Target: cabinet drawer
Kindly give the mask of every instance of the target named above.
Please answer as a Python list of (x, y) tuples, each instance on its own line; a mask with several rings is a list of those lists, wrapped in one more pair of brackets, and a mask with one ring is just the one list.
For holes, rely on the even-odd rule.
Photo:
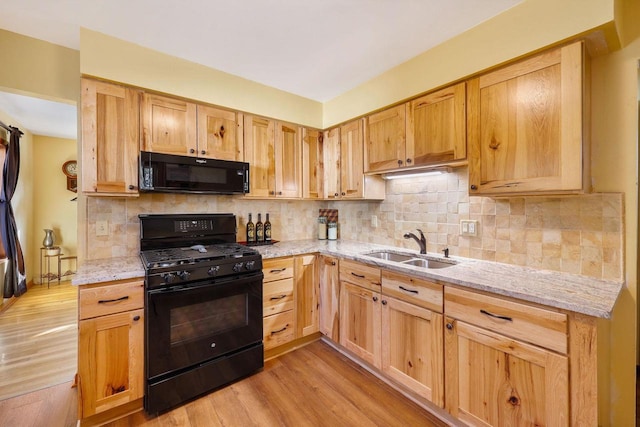
[(144, 307), (144, 284), (143, 280), (134, 281), (91, 287), (81, 287), (79, 291), (79, 320), (123, 312)]
[(527, 305), (477, 293), (449, 287), (445, 287), (445, 311), (446, 315), (490, 330), (565, 354), (567, 353), (567, 318), (566, 314)]
[(414, 278), (404, 275), (386, 271), (382, 271), (382, 293), (386, 295), (393, 296), (399, 299), (431, 310), (442, 314), (443, 306), (443, 286), (426, 280)]
[(282, 279), (289, 278), (293, 278), (293, 267), (294, 265), (293, 258), (281, 258), (277, 259), (271, 259), (263, 260), (264, 283)]
[(381, 286), (380, 275), (380, 270), (377, 268), (368, 266), (364, 264), (348, 260), (341, 260), (339, 265), (340, 281), (344, 281), (372, 290), (380, 293)]
[(290, 310), (288, 311), (266, 317), (263, 320), (263, 335), (264, 349), (267, 350), (292, 341), (295, 337), (294, 310)]
[(264, 283), (263, 290), (263, 316), (267, 316), (294, 309), (294, 297), (293, 290), (294, 282), (292, 278), (291, 278)]

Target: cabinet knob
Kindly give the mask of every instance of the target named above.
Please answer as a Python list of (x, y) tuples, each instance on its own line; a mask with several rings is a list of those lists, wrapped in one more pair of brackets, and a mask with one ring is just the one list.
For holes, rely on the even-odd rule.
[(140, 316), (138, 315), (137, 315), (133, 317), (133, 321), (138, 321), (140, 320)]
[(335, 266), (336, 264), (335, 260), (334, 262), (333, 260), (331, 263), (332, 266)]
[(278, 195), (282, 195), (283, 194), (281, 190), (280, 192), (279, 190)]
[(412, 160), (409, 158), (407, 158), (406, 161), (407, 164), (411, 164)]
[(337, 193), (334, 193), (334, 196), (337, 197), (339, 196), (339, 193), (335, 192)]
[(275, 195), (275, 191), (269, 191), (270, 196), (271, 195)]
[(195, 149), (192, 148), (188, 151), (193, 154), (194, 152), (195, 154)]
[(133, 185), (129, 185), (128, 188), (130, 190), (134, 190), (135, 188), (135, 186)]
[(378, 297), (376, 296), (375, 296), (372, 298), (374, 302), (377, 302), (378, 301)]
[(387, 305), (387, 301), (385, 300), (383, 300), (381, 301), (382, 305)]
[(201, 152), (202, 155), (205, 155), (206, 153), (205, 149), (204, 151), (203, 149)]
[(473, 184), (470, 186), (471, 190), (476, 190), (478, 189), (477, 185)]
[(403, 162), (402, 160), (398, 160), (397, 162), (399, 166), (401, 166)]
[(452, 323), (448, 323), (447, 322), (446, 327), (448, 330), (452, 330), (453, 329), (453, 325)]
[(346, 192), (342, 192), (341, 195), (344, 196), (346, 195)]

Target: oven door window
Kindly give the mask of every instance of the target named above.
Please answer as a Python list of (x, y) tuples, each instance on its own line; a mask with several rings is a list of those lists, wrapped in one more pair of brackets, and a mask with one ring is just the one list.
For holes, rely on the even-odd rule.
[(207, 361), (262, 341), (262, 274), (258, 277), (244, 278), (221, 282), (148, 291), (147, 296), (147, 324), (146, 342), (148, 378), (153, 378)]

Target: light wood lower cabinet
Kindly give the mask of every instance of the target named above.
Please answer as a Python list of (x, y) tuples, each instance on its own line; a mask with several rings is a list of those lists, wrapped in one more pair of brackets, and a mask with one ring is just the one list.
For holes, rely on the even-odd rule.
[(340, 292), (339, 271), (339, 259), (331, 256), (319, 256), (319, 329), (321, 333), (337, 343), (340, 339), (339, 332), (340, 328), (339, 323), (340, 314), (339, 313)]
[(143, 385), (144, 332), (143, 281), (137, 280), (121, 283), (107, 283), (100, 286), (87, 285), (80, 288), (79, 293), (78, 385), (78, 415), (81, 420), (118, 408), (142, 398), (144, 394)]
[(263, 283), (263, 341), (265, 350), (269, 350), (292, 341), (296, 336), (294, 278), (294, 258), (263, 259), (263, 272), (264, 276)]
[(302, 255), (294, 258), (296, 312), (296, 339), (310, 335), (319, 331), (319, 297), (318, 272), (316, 255)]
[(376, 367), (381, 368), (381, 312), (380, 293), (346, 282), (341, 282), (340, 305), (340, 344), (367, 362)]
[[(451, 414), (467, 424), (475, 426), (534, 425), (566, 426), (570, 423), (569, 400), (569, 356), (513, 337), (528, 332), (527, 341), (536, 342), (547, 337), (537, 337), (530, 324), (529, 310), (542, 310), (503, 300), (504, 306), (500, 308), (500, 299), (447, 287), (445, 291), (445, 358), (446, 408)], [(469, 306), (464, 310), (452, 310), (458, 318), (448, 316), (449, 301), (457, 302), (461, 297), (473, 300), (474, 296), (488, 300), (492, 307), (481, 308)], [(476, 316), (476, 312), (485, 318), (488, 327), (480, 327), (467, 322)], [(539, 326), (547, 328), (543, 335), (550, 330), (548, 317), (539, 317)], [(549, 314), (564, 315), (549, 311)], [(566, 334), (563, 342), (566, 349)]]

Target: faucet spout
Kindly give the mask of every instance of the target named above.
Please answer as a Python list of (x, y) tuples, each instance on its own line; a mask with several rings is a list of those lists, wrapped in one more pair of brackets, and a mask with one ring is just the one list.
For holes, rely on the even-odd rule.
[(420, 248), (420, 254), (426, 254), (426, 239), (422, 231), (423, 230), (418, 229), (415, 231), (419, 231), (420, 237), (419, 239), (414, 233), (410, 232), (405, 233), (403, 236), (406, 239), (412, 238), (413, 239), (417, 242)]

